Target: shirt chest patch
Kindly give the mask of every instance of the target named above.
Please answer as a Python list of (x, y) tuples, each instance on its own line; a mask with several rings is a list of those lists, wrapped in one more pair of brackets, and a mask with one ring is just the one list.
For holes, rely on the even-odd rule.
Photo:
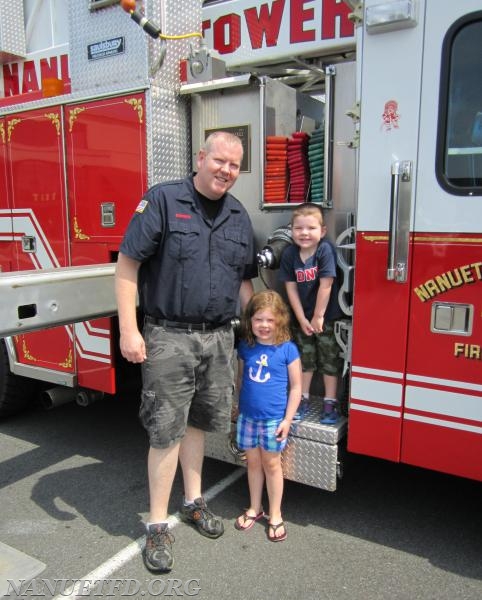
[(145, 209), (148, 204), (148, 201), (144, 199), (140, 201), (136, 209), (135, 210), (136, 213), (143, 213)]

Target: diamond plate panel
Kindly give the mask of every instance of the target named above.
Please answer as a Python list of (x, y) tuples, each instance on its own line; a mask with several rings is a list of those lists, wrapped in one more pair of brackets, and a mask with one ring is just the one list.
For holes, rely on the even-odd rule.
[[(199, 37), (165, 41), (166, 53), (159, 67), (160, 45), (157, 41), (150, 39), (148, 45), (151, 84), (148, 117), (151, 128), (148, 127), (148, 161), (149, 185), (159, 182), (185, 177), (191, 171), (191, 149), (190, 98), (178, 94), (180, 85), (179, 74), (179, 62), (189, 54), (190, 46), (199, 44)], [(169, 35), (180, 35), (201, 31), (202, 3), (197, 0), (145, 0), (145, 14), (161, 26), (162, 32)]]
[(8, 62), (17, 58), (24, 58), (26, 55), (26, 40), (24, 24), (24, 17), (23, 2), (0, 2), (0, 62)]
[[(173, 35), (183, 35), (195, 32), (201, 33), (202, 11), (202, 2), (198, 0), (145, 0), (145, 15), (161, 26), (162, 34)], [(201, 37), (190, 37), (185, 39), (166, 40), (166, 53), (161, 68), (156, 71), (156, 67), (160, 52), (159, 43), (155, 40), (149, 39), (149, 63), (151, 67), (150, 75), (154, 84), (169, 89), (178, 90), (180, 86), (179, 75), (179, 60), (188, 56), (191, 44), (197, 49), (200, 42)]]
[(205, 456), (213, 458), (236, 465), (245, 466), (245, 462), (236, 457), (229, 448), (231, 436), (235, 435), (235, 429), (234, 426), (231, 434), (223, 434), (210, 432), (205, 434)]
[(338, 446), (326, 444), (319, 442), (290, 436), (285, 450), (282, 454), (282, 461), (284, 477), (288, 479), (315, 487), (330, 491), (335, 491), (337, 482), (338, 450)]
[[(141, 28), (130, 19), (129, 15), (118, 5), (92, 12), (88, 10), (88, 1), (69, 0), (69, 42), (70, 48), (69, 55), (72, 92), (104, 88), (115, 84), (120, 90), (147, 84), (148, 78), (147, 47), (147, 36)], [(124, 53), (88, 61), (88, 45), (101, 42), (120, 37), (124, 38)]]
[[(163, 181), (181, 178), (189, 174), (191, 161), (190, 152), (191, 140), (189, 98), (179, 96), (179, 61), (189, 53), (190, 45), (199, 43), (197, 38), (192, 38), (165, 41), (166, 51), (161, 64), (161, 41), (152, 39), (118, 5), (94, 12), (88, 11), (88, 2), (70, 1), (69, 6), (69, 21), (71, 44), (71, 64), (72, 96), (77, 96), (79, 92), (100, 94), (115, 87), (119, 91), (147, 87), (146, 121), (148, 140), (148, 185)], [(137, 4), (138, 10), (142, 11), (148, 19), (161, 26), (162, 34), (177, 35), (200, 31), (202, 3), (197, 0), (146, 0)], [(123, 53), (95, 60), (87, 60), (87, 45), (123, 36), (126, 48)]]
[(148, 133), (148, 163), (149, 185), (163, 181), (182, 178), (189, 174), (190, 164), (190, 136), (189, 99), (179, 95), (174, 91), (152, 86), (149, 94), (150, 100), (147, 113)]
[(346, 435), (347, 429), (347, 419), (343, 416), (336, 425), (324, 425), (320, 424), (322, 408), (322, 403), (321, 399), (311, 397), (308, 410), (303, 420), (298, 423), (294, 423), (291, 428), (291, 435), (297, 437), (332, 445), (336, 444)]
[[(118, 5), (92, 12), (88, 10), (88, 0), (69, 0), (70, 67), (73, 92), (104, 88), (115, 85), (120, 89), (127, 89), (152, 84), (169, 90), (178, 90), (180, 86), (179, 75), (179, 61), (188, 55), (191, 44), (199, 44), (200, 37), (195, 37), (165, 41), (166, 53), (160, 66), (159, 61), (161, 54), (161, 41), (152, 38)], [(198, 0), (147, 0), (137, 3), (137, 7), (149, 19), (160, 26), (163, 34), (178, 35), (201, 31), (201, 17), (202, 3)], [(89, 45), (120, 37), (124, 38), (124, 53), (94, 60), (88, 59), (87, 49)]]

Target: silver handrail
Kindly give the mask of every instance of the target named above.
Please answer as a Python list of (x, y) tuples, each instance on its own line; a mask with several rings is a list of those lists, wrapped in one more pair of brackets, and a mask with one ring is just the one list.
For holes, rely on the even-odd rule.
[(115, 264), (109, 263), (86, 266), (68, 267), (50, 269), (0, 273), (0, 338), (18, 334), (91, 319), (103, 316), (113, 316), (117, 311), (114, 283)]
[(408, 273), (408, 262), (410, 219), (412, 187), (412, 161), (395, 161), (391, 168), (391, 191), (388, 256), (387, 267), (387, 280), (403, 283), (407, 281)]

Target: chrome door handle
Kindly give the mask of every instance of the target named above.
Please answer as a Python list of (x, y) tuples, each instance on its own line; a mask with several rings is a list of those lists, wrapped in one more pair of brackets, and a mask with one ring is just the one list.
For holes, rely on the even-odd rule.
[(392, 280), (398, 283), (406, 282), (408, 274), (408, 259), (411, 205), (412, 189), (412, 161), (395, 161), (391, 168), (391, 193), (390, 216), (387, 275), (387, 280)]

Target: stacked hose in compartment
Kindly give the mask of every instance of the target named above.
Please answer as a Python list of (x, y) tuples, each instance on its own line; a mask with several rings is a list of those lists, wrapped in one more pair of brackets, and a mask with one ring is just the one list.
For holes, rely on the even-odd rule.
[(310, 171), (307, 152), (310, 136), (304, 132), (294, 132), (288, 142), (288, 152), (289, 188), (289, 203), (300, 203), (305, 202), (308, 194), (310, 179)]
[(298, 204), (310, 200), (316, 203), (322, 203), (324, 199), (324, 127), (318, 127), (309, 134), (305, 132), (295, 132), (289, 137), (272, 135), (266, 137), (266, 154), (264, 188), (264, 203), (288, 203)]
[(264, 202), (269, 203), (283, 203), (287, 201), (288, 187), (288, 178), (287, 155), (288, 138), (284, 136), (273, 136), (266, 137), (266, 157), (264, 187)]
[(311, 135), (308, 146), (308, 159), (311, 176), (311, 201), (317, 203), (323, 202), (324, 198), (324, 129), (320, 127), (314, 130)]

